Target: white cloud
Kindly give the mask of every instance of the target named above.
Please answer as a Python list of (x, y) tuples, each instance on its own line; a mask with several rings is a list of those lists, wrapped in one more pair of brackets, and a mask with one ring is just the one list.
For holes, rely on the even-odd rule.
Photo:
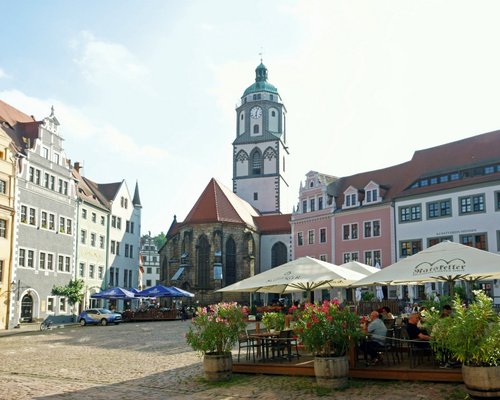
[(147, 67), (136, 59), (135, 55), (122, 44), (102, 41), (95, 38), (93, 34), (85, 31), (80, 33), (80, 38), (72, 43), (72, 47), (79, 53), (77, 57), (74, 61), (80, 68), (85, 78), (90, 82), (97, 84), (108, 82), (110, 80), (121, 80), (131, 82), (135, 82), (146, 79), (149, 75), (149, 71)]

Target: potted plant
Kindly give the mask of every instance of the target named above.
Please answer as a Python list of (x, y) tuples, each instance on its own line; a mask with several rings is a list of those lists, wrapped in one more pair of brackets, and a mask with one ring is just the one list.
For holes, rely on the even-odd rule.
[(351, 346), (358, 341), (362, 334), (360, 329), (358, 317), (347, 308), (342, 308), (337, 300), (325, 301), (321, 304), (306, 304), (303, 310), (297, 312), (295, 331), (306, 350), (311, 352), (315, 356), (314, 367), (317, 383), (321, 386), (336, 388), (346, 386), (349, 366), (347, 356)]
[(264, 324), (269, 330), (270, 332), (283, 330), (285, 326), (285, 316), (283, 313), (279, 312), (265, 312), (262, 317), (261, 320)]
[(207, 380), (216, 381), (227, 380), (231, 378), (232, 368), (232, 355), (231, 350), (238, 341), (239, 333), (245, 329), (244, 315), (240, 307), (235, 303), (219, 303), (205, 307), (197, 307), (197, 316), (192, 319), (192, 323), (186, 336), (187, 343), (196, 351), (198, 351), (203, 358), (204, 369)]
[(474, 291), (475, 300), (467, 307), (463, 306), (458, 295), (454, 299), (452, 307), (454, 312), (451, 317), (442, 318), (433, 325), (431, 337), (431, 345), (438, 351), (447, 351), (455, 359), (462, 363), (462, 373), (464, 382), (470, 394), (475, 397), (485, 397), (500, 396), (500, 317), (493, 307), (493, 300), (481, 291)]

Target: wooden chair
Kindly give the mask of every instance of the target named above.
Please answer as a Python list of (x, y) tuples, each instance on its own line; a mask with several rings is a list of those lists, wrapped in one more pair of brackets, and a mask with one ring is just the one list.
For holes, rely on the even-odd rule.
[(292, 330), (281, 330), (278, 337), (270, 339), (271, 345), (272, 358), (281, 357), (291, 359), (291, 336)]
[(246, 330), (241, 332), (240, 332), (238, 340), (238, 356), (237, 360), (240, 361), (240, 354), (242, 349), (246, 349), (246, 354), (245, 359), (250, 361), (250, 354), (252, 356), (254, 363), (256, 359), (255, 354), (255, 350), (258, 345), (255, 339), (249, 336), (251, 334), (256, 330)]

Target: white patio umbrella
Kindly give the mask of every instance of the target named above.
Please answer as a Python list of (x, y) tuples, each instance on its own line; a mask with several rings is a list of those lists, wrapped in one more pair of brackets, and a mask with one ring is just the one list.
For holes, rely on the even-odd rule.
[(421, 284), (426, 282), (441, 281), (452, 282), (456, 280), (471, 280), (494, 279), (500, 278), (500, 255), (449, 241), (444, 241), (428, 248), (416, 254), (403, 259), (387, 267), (352, 284), (353, 287), (375, 285)]
[(249, 292), (272, 293), (284, 293), (304, 291), (309, 292), (316, 289), (327, 289), (337, 287), (345, 287), (365, 277), (365, 275), (359, 273), (330, 263), (309, 257), (302, 257), (261, 273), (220, 289), (216, 292)]
[[(379, 271), (379, 269), (359, 262), (357, 261), (350, 261), (340, 265), (343, 267), (360, 273), (366, 276), (374, 273)], [(361, 299), (361, 295), (362, 296), (360, 287), (359, 289), (358, 287), (354, 293), (354, 297), (358, 303)]]

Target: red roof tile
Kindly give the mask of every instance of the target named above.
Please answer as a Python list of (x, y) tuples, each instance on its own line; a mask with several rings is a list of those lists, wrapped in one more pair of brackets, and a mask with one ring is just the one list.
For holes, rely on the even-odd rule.
[(291, 227), (290, 222), (291, 218), (291, 214), (280, 214), (278, 215), (266, 215), (262, 216), (254, 217), (254, 219), (259, 230), (263, 234), (287, 234), (291, 233)]
[(248, 225), (254, 227), (253, 217), (259, 215), (257, 211), (248, 203), (240, 198), (216, 180), (212, 178), (182, 224), (208, 223), (219, 222), (226, 222), (243, 223)]
[(6, 103), (0, 100), (0, 119), (8, 123), (13, 127), (16, 123), (21, 122), (33, 122), (36, 120), (32, 116), (28, 116), (28, 115), (22, 112)]

